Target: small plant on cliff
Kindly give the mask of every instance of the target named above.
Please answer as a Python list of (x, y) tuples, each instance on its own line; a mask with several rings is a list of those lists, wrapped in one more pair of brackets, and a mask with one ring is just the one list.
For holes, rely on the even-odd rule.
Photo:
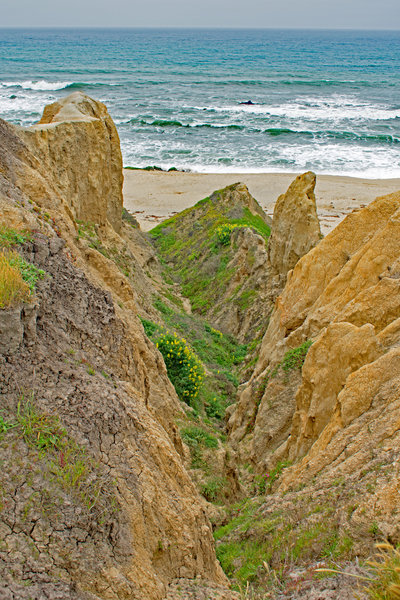
[(24, 280), (28, 286), (32, 295), (34, 293), (37, 281), (44, 278), (45, 274), (45, 271), (28, 262), (21, 256), (16, 252), (9, 252), (4, 256), (7, 256), (8, 261), (11, 266), (18, 270)]
[(286, 352), (281, 365), (284, 372), (287, 373), (292, 370), (297, 368), (301, 369), (306, 357), (308, 351), (312, 344), (312, 340), (307, 340), (299, 346)]
[(218, 448), (218, 440), (212, 435), (200, 427), (192, 426), (186, 428), (181, 431), (182, 439), (192, 448), (198, 446), (203, 446), (209, 448)]
[(0, 224), (0, 247), (9, 248), (15, 246), (24, 244), (26, 242), (32, 240), (31, 235), (28, 231), (24, 230), (20, 231), (9, 227), (4, 224)]
[(0, 309), (8, 308), (22, 302), (28, 302), (31, 295), (31, 291), (21, 272), (16, 263), (16, 258), (17, 254), (13, 252), (2, 252), (0, 255)]
[(201, 492), (208, 502), (215, 502), (220, 499), (224, 488), (228, 483), (226, 479), (222, 477), (213, 476), (213, 477), (208, 478), (206, 482), (201, 486)]
[(0, 416), (0, 434), (9, 435), (9, 430), (13, 430), (14, 434), (22, 439), (32, 452), (36, 451), (41, 462), (41, 472), (45, 480), (77, 498), (80, 502), (89, 512), (96, 508), (100, 519), (115, 511), (115, 501), (112, 483), (101, 470), (99, 465), (88, 453), (86, 449), (78, 445), (68, 434), (65, 428), (61, 424), (57, 416), (39, 410), (33, 393), (26, 397), (22, 394), (13, 418), (6, 420)]
[(174, 333), (164, 332), (156, 339), (156, 345), (163, 356), (168, 375), (175, 388), (179, 398), (189, 404), (196, 398), (203, 382), (205, 373), (202, 364), (197, 356), (190, 348), (184, 338), (180, 338)]

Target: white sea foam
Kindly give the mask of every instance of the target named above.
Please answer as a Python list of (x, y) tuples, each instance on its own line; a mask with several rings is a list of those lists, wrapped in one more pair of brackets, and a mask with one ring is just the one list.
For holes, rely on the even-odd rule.
[(231, 164), (221, 163), (216, 156), (212, 157), (201, 152), (191, 152), (185, 155), (178, 152), (186, 147), (181, 144), (173, 144), (166, 153), (165, 146), (159, 141), (132, 143), (126, 143), (122, 139), (122, 150), (124, 158), (124, 164), (130, 166), (145, 166), (154, 164), (165, 169), (173, 167), (200, 173), (291, 173), (302, 172), (311, 169), (320, 174), (337, 175), (375, 179), (400, 178), (400, 149), (389, 152), (384, 148), (353, 147), (343, 144), (336, 144), (316, 143), (312, 145), (299, 144), (275, 147), (269, 147), (270, 152), (265, 152), (263, 164), (258, 161), (250, 167), (252, 156), (244, 156), (242, 151), (236, 156), (230, 154)]
[(24, 81), (8, 81), (0, 82), (0, 88), (21, 88), (26, 90), (43, 91), (51, 91), (62, 90), (74, 83), (70, 81), (56, 82), (50, 82), (43, 80), (34, 81), (30, 80)]
[(44, 106), (55, 101), (56, 100), (55, 96), (49, 94), (41, 95), (30, 95), (22, 93), (17, 95), (15, 98), (11, 98), (9, 94), (5, 95), (0, 93), (0, 117), (15, 123), (25, 126), (29, 126), (39, 118), (43, 111)]
[(215, 106), (203, 107), (197, 106), (192, 108), (197, 110), (235, 114), (264, 115), (268, 117), (283, 117), (289, 119), (309, 121), (333, 121), (338, 122), (346, 119), (358, 121), (390, 120), (400, 117), (400, 108), (395, 109), (384, 105), (361, 103), (350, 97), (333, 96), (324, 98), (307, 97), (297, 98), (292, 102), (280, 104), (267, 104)]

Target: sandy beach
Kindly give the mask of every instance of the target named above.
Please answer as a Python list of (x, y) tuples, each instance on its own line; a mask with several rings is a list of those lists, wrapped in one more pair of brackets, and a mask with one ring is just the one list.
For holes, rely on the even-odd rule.
[[(124, 206), (136, 217), (144, 231), (148, 231), (158, 223), (192, 205), (216, 190), (239, 181), (245, 183), (252, 194), (268, 214), (272, 216), (275, 202), (280, 194), (284, 193), (297, 174), (266, 173), (256, 174), (212, 174), (177, 172), (144, 171), (124, 169)], [(400, 190), (400, 179), (368, 179), (323, 175), (317, 176), (316, 194), (318, 213), (320, 218), (322, 231), (325, 235), (342, 220), (347, 214), (368, 204), (377, 197)]]

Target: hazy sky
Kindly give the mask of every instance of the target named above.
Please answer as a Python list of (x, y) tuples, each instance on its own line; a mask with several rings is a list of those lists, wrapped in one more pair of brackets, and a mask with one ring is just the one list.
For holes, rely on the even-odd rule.
[(0, 27), (192, 27), (289, 27), (312, 28), (400, 29), (400, 0), (110, 0), (70, 0), (59, 2), (52, 0), (0, 0)]

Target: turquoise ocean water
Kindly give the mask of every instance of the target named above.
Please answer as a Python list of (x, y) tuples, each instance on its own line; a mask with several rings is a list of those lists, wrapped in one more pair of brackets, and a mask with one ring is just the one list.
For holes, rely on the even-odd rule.
[(106, 103), (119, 131), (125, 166), (157, 165), (165, 168), (175, 167), (201, 172), (293, 172), (311, 169), (317, 172), (375, 178), (400, 177), (400, 32), (264, 30), (0, 30), (0, 117), (20, 125), (30, 125), (40, 118), (43, 106), (78, 89)]

